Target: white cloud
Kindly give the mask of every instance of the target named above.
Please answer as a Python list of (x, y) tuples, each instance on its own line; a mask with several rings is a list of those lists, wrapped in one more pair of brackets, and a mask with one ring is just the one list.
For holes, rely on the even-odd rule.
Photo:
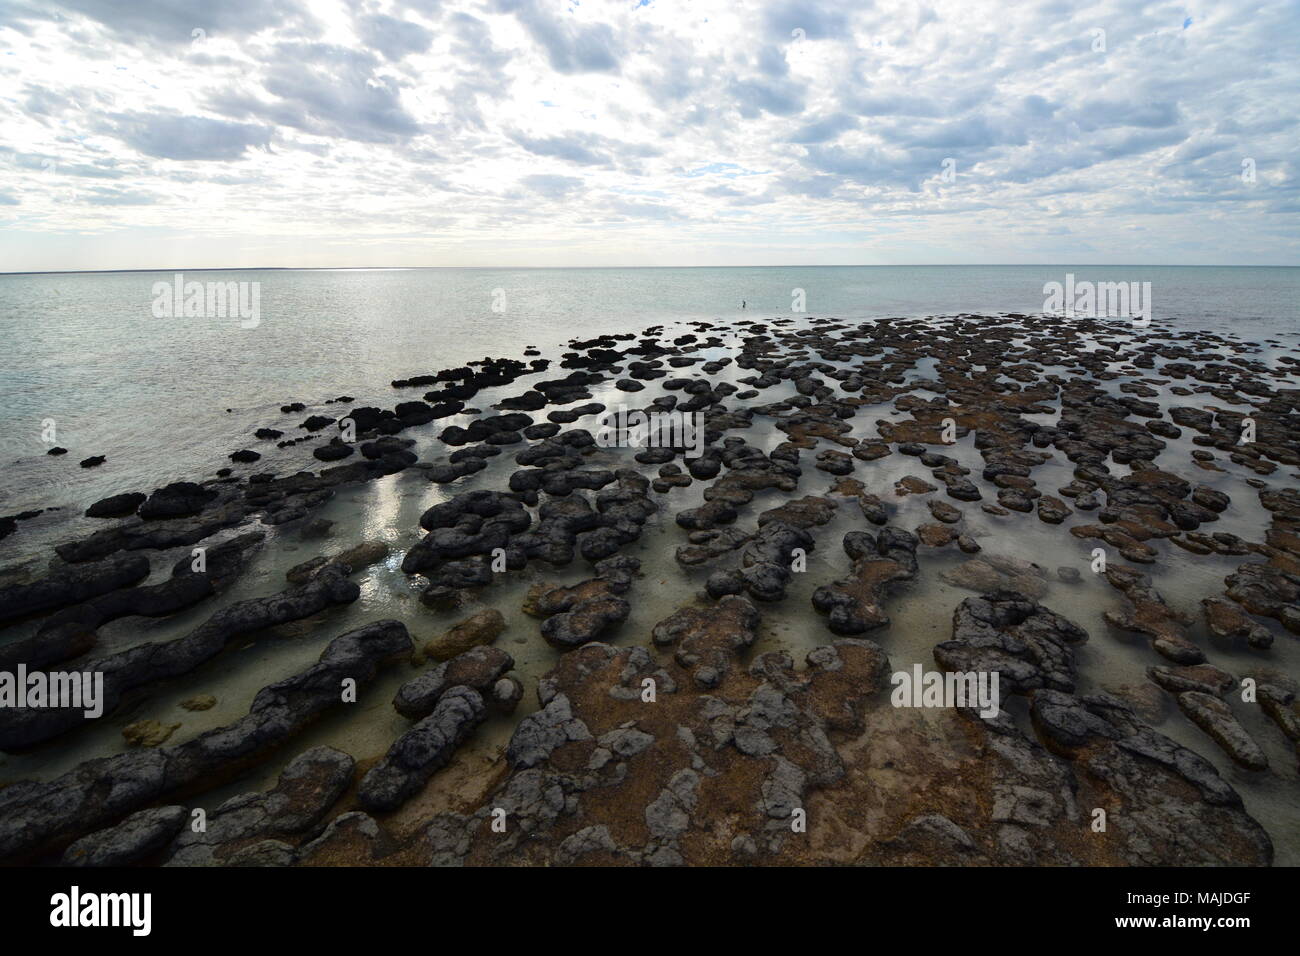
[(1295, 263), (1299, 249), (1300, 178), (1295, 165), (1300, 68), (1283, 41), (1300, 30), (1300, 7), (1287, 2), (1219, 4), (1201, 11), (1170, 2), (1018, 3), (1012, 12), (991, 0), (898, 1), (859, 6), (835, 2), (432, 0), (337, 2), (294, 0), (17, 1), (0, 12), (0, 124), (0, 249), (7, 269), (122, 268), (222, 265), (488, 265), (1042, 261), (1046, 249), (1057, 261)]

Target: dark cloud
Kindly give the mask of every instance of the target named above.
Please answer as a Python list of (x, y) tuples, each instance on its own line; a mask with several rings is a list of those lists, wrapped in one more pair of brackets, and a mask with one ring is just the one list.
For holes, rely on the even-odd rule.
[(239, 160), (249, 148), (269, 148), (272, 132), (268, 127), (173, 113), (157, 113), (151, 114), (132, 113), (112, 115), (103, 126), (103, 131), (116, 136), (137, 151), (151, 157), (176, 160)]
[(124, 38), (144, 38), (183, 45), (191, 44), (193, 30), (202, 28), (209, 37), (221, 34), (243, 37), (271, 28), (292, 26), (301, 33), (315, 32), (317, 27), (307, 5), (295, 0), (142, 0), (56, 0), (42, 3), (14, 3), (0, 19), (0, 23), (40, 20), (79, 15), (95, 21)]
[(789, 66), (784, 51), (770, 44), (761, 48), (757, 58), (757, 65), (760, 72), (771, 78), (783, 78), (789, 74)]
[(109, 179), (119, 179), (131, 175), (133, 171), (123, 167), (115, 158), (101, 159), (85, 162), (80, 160), (74, 161), (55, 153), (35, 153), (21, 152), (8, 147), (0, 146), (0, 157), (6, 157), (13, 166), (19, 169), (31, 171), (46, 171), (62, 175), (86, 178)]
[[(848, 20), (841, 4), (832, 2), (822, 4), (800, 0), (781, 0), (768, 6), (764, 13), (764, 21), (769, 34), (775, 38), (789, 40), (793, 31), (803, 29), (806, 39), (817, 40), (841, 37), (849, 31)], [(868, 9), (869, 3), (853, 4), (860, 9)]]
[(443, 31), (454, 38), (449, 55), (462, 67), (456, 73), (456, 84), (442, 93), (452, 111), (442, 122), (442, 126), (451, 134), (469, 130), (485, 130), (488, 124), (482, 113), (481, 97), (493, 102), (507, 98), (512, 87), (505, 70), (511, 59), (511, 53), (494, 45), (489, 28), (482, 19), (463, 13), (455, 13), (444, 22)]
[(797, 84), (770, 82), (755, 80), (735, 80), (729, 88), (735, 106), (743, 118), (754, 118), (765, 112), (780, 116), (789, 116), (802, 111), (805, 107), (802, 89)]
[(586, 132), (572, 132), (551, 136), (532, 136), (517, 132), (510, 135), (513, 141), (534, 155), (557, 159), (582, 166), (626, 167), (633, 166), (640, 160), (658, 156), (662, 152), (659, 148), (649, 144), (628, 143)]
[(428, 50), (433, 40), (433, 33), (419, 24), (382, 14), (372, 14), (359, 18), (358, 23), (359, 37), (366, 45), (377, 50), (389, 61), (398, 61), (408, 55), (422, 53)]
[(264, 74), (260, 77), (261, 91), (272, 97), (268, 101), (243, 89), (227, 90), (213, 95), (208, 104), (215, 110), (231, 117), (257, 119), (315, 135), (371, 143), (395, 144), (417, 135), (422, 129), (402, 105), (399, 81), (378, 71), (379, 61), (367, 52), (320, 43), (285, 44), (277, 46), (278, 56), (266, 65)]
[(1079, 106), (1071, 111), (1072, 117), (1082, 130), (1090, 130), (1126, 126), (1149, 128), (1161, 128), (1173, 126), (1181, 121), (1182, 117), (1177, 101), (1157, 102), (1094, 98), (1083, 101)]
[(915, 190), (925, 181), (940, 174), (946, 150), (924, 149), (901, 150), (876, 146), (853, 147), (817, 145), (808, 148), (807, 165), (820, 173), (861, 186)]
[(834, 139), (844, 132), (857, 127), (858, 121), (853, 117), (841, 113), (829, 116), (804, 125), (792, 135), (791, 141), (800, 144), (814, 144), (823, 143)]
[(545, 137), (532, 137), (517, 133), (512, 137), (516, 143), (534, 155), (559, 159), (579, 165), (590, 166), (607, 166), (612, 164), (611, 158), (599, 148), (601, 138), (588, 134), (573, 134)]
[(529, 0), (498, 0), (497, 10), (513, 13), (535, 41), (546, 50), (551, 67), (560, 74), (573, 74), (599, 72), (617, 72), (623, 46), (609, 25), (602, 23), (587, 24), (564, 21), (547, 13), (542, 4)]

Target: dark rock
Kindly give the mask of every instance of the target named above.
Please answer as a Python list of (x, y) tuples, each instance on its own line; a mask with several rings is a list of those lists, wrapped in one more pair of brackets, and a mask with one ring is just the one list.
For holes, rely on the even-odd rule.
[(453, 687), (467, 686), (487, 696), (497, 681), (514, 666), (514, 659), (503, 650), (488, 646), (477, 646), (404, 683), (398, 691), (393, 701), (394, 709), (403, 716), (413, 719), (420, 719), (431, 713), (443, 694)]
[(886, 589), (894, 583), (915, 577), (917, 568), (915, 552), (918, 542), (915, 536), (903, 530), (885, 527), (876, 539), (865, 532), (848, 532), (842, 545), (854, 562), (850, 576), (817, 588), (812, 597), (813, 606), (818, 612), (828, 615), (828, 625), (834, 634), (853, 635), (889, 625), (889, 619), (880, 604)]
[(1257, 771), (1267, 769), (1268, 761), (1262, 750), (1237, 719), (1227, 704), (1219, 698), (1197, 691), (1188, 691), (1177, 695), (1178, 703), (1183, 712), (1208, 735), (1240, 766), (1248, 770)]
[(62, 866), (109, 867), (126, 866), (152, 857), (166, 847), (188, 820), (189, 812), (184, 806), (164, 806), (139, 811), (129, 816), (116, 826), (90, 834), (71, 844), (63, 855)]
[(1074, 690), (1074, 663), (1072, 647), (1086, 642), (1088, 633), (1070, 621), (1014, 591), (996, 591), (981, 597), (966, 597), (953, 613), (953, 638), (934, 647), (934, 658), (946, 671), (998, 673), (1003, 692), (1024, 694), (1044, 688), (1069, 692)]
[[(311, 581), (273, 596), (236, 602), (216, 612), (205, 623), (181, 638), (159, 643), (146, 642), (85, 665), (82, 669), (103, 674), (103, 688), (100, 700), (104, 716), (114, 712), (128, 692), (165, 679), (188, 673), (218, 654), (236, 637), (278, 624), (306, 617), (334, 604), (352, 603), (360, 594), (358, 586), (347, 579), (342, 569), (327, 566)], [(26, 748), (78, 726), (86, 720), (83, 709), (50, 707), (41, 709), (30, 708), (0, 711), (0, 749)]]
[(99, 500), (87, 508), (85, 512), (86, 517), (101, 518), (113, 518), (124, 517), (134, 514), (141, 503), (145, 501), (147, 496), (143, 493), (133, 492), (110, 496)]
[(449, 761), (457, 748), (486, 717), (487, 711), (481, 695), (469, 687), (455, 686), (442, 695), (430, 714), (419, 721), (396, 741), (381, 760), (362, 779), (357, 796), (362, 806), (372, 811), (389, 811), (395, 809), (421, 788), (430, 776)]
[(48, 611), (71, 604), (79, 603), (117, 589), (131, 585), (146, 577), (149, 572), (149, 560), (141, 555), (131, 555), (106, 560), (96, 564), (71, 567), (54, 572), (30, 584), (14, 585), (0, 589), (0, 621)]
[(305, 751), (293, 759), (281, 773), (276, 786), (269, 791), (245, 793), (226, 800), (208, 815), (205, 830), (198, 832), (186, 827), (170, 846), (167, 864), (173, 866), (242, 865), (234, 857), (240, 851), (268, 838), (300, 834), (316, 828), (352, 782), (356, 762), (347, 754), (329, 747), (321, 746)]
[(178, 746), (137, 750), (87, 761), (64, 775), (46, 782), (20, 781), (0, 790), (0, 858), (14, 861), (112, 823), (127, 814), (163, 799), (175, 791), (202, 782), (210, 788), (246, 769), (292, 737), (326, 711), (342, 705), (342, 681), (349, 678), (359, 686), (372, 681), (382, 663), (411, 652), (411, 642), (404, 626), (394, 621), (373, 623), (340, 636), (327, 645), (319, 662), (296, 675), (263, 688), (254, 699), (247, 716), (232, 724), (209, 731)]
[(189, 482), (174, 482), (156, 490), (140, 505), (138, 513), (141, 518), (152, 520), (196, 516), (217, 496), (217, 491)]

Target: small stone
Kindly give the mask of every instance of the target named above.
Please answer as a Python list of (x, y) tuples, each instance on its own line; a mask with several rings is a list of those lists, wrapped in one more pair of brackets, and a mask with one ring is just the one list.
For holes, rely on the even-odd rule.
[(937, 490), (935, 486), (916, 476), (906, 476), (895, 483), (894, 488), (895, 494), (900, 497), (912, 494), (925, 494)]
[(928, 506), (931, 513), (938, 521), (954, 525), (962, 519), (962, 512), (957, 508), (940, 499), (936, 499), (928, 501)]
[(366, 540), (338, 554), (331, 560), (335, 563), (347, 564), (354, 572), (379, 562), (388, 556), (390, 549), (388, 543), (381, 540)]
[(153, 719), (147, 719), (135, 722), (123, 728), (122, 734), (129, 746), (150, 747), (157, 747), (164, 743), (182, 724), (178, 723), (167, 725)]
[(494, 609), (486, 609), (455, 625), (441, 636), (428, 641), (425, 647), (425, 654), (433, 660), (445, 661), (477, 646), (491, 644), (505, 629), (506, 623), (502, 614)]
[(330, 520), (318, 517), (310, 520), (303, 525), (301, 532), (301, 536), (305, 539), (317, 539), (326, 537), (335, 523)]

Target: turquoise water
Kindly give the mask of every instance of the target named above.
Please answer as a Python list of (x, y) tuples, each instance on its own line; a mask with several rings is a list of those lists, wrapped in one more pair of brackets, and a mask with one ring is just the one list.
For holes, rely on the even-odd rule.
[[(703, 320), (811, 315), (856, 319), (975, 312), (1040, 312), (1044, 304), (1043, 285), (1074, 273), (1079, 281), (1151, 281), (1157, 326), (1228, 329), (1253, 342), (1300, 331), (1300, 268), (1158, 267), (1057, 266), (791, 267), (787, 268), (264, 270), (186, 273), (189, 281), (260, 282), (260, 323), (245, 329), (237, 318), (155, 318), (153, 284), (171, 281), (174, 273), (79, 273), (0, 276), (0, 327), (5, 345), (0, 375), (0, 421), (5, 437), (0, 480), (0, 515), (55, 504), (81, 507), (112, 492), (150, 489), (165, 481), (207, 477), (239, 447), (275, 448), (252, 440), (252, 431), (264, 425), (286, 428), (278, 406), (294, 400), (313, 406), (340, 394), (391, 406), (399, 397), (387, 382), (486, 356), (520, 357), (524, 345), (537, 345), (546, 357), (557, 359), (567, 339)], [(45, 456), (48, 420), (54, 420), (55, 443), (70, 450), (62, 459)], [(108, 457), (103, 467), (84, 471), (77, 462), (94, 454)], [(803, 290), (803, 307), (794, 313), (796, 290)], [(0, 552), (18, 543), (12, 535)]]

